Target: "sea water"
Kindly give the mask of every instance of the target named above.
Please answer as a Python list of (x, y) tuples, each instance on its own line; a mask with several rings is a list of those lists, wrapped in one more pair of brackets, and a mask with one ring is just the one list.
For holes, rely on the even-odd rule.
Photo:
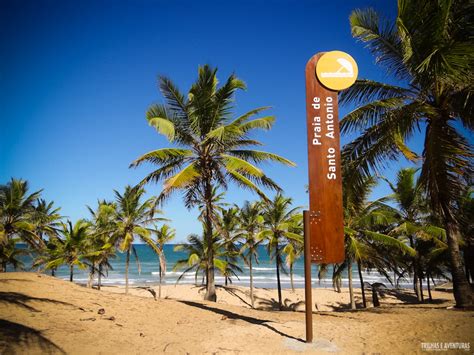
[[(135, 244), (140, 266), (140, 271), (133, 255), (131, 253), (129, 271), (129, 284), (137, 286), (147, 285), (151, 286), (159, 283), (159, 260), (155, 252), (148, 246), (144, 244)], [(260, 245), (258, 249), (259, 264), (253, 263), (253, 281), (255, 287), (268, 288), (277, 288), (276, 262), (270, 258), (266, 246)], [(183, 269), (174, 270), (174, 266), (178, 260), (186, 259), (187, 253), (182, 251), (174, 251), (175, 245), (169, 244), (164, 246), (167, 268), (165, 276), (162, 282), (167, 285), (174, 285), (183, 273)], [(110, 259), (111, 268), (106, 276), (102, 278), (102, 285), (125, 285), (125, 254), (118, 252), (115, 258)], [(326, 274), (319, 278), (317, 265), (312, 264), (312, 287), (332, 288), (332, 266), (330, 266)], [(293, 283), (295, 288), (304, 288), (304, 265), (302, 256), (293, 264)], [(243, 259), (239, 257), (238, 265), (243, 271), (230, 279), (233, 285), (248, 286), (250, 278), (248, 266), (244, 264)], [(369, 283), (380, 282), (390, 287), (389, 283), (386, 278), (375, 271), (367, 271), (362, 272), (364, 281)], [(88, 269), (81, 269), (74, 266), (74, 282), (84, 283), (88, 281)], [(291, 287), (288, 267), (284, 266), (284, 270), (280, 272), (281, 285), (284, 289)], [(196, 279), (195, 271), (185, 272), (178, 284), (194, 284)], [(69, 267), (61, 266), (56, 272), (56, 276), (65, 280), (69, 280)], [(353, 283), (355, 287), (360, 287), (357, 266), (353, 264)], [(222, 286), (225, 282), (225, 278), (216, 270), (215, 283)], [(342, 276), (342, 286), (346, 287), (348, 283), (347, 269)], [(403, 287), (410, 287), (412, 281), (407, 278), (399, 284)], [(24, 262), (27, 270), (31, 269), (31, 258), (24, 258)], [(197, 283), (202, 283), (202, 271), (197, 276)], [(11, 271), (11, 267), (6, 270)]]

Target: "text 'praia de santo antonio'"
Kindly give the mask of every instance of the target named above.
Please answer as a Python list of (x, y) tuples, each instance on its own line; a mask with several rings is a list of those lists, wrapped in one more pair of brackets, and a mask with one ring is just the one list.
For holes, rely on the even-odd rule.
[[(322, 104), (320, 97), (314, 97), (311, 106), (316, 110), (320, 111), (322, 105), (323, 107), (324, 116), (322, 120), (320, 115), (314, 115), (312, 124), (313, 128), (313, 133), (312, 146), (322, 146), (323, 140), (328, 139), (334, 141), (334, 145), (336, 144), (335, 140), (333, 104), (333, 99), (334, 98), (327, 96)], [(337, 178), (336, 163), (336, 148), (329, 146), (326, 153), (327, 165), (327, 169), (326, 178), (330, 180), (334, 180)]]

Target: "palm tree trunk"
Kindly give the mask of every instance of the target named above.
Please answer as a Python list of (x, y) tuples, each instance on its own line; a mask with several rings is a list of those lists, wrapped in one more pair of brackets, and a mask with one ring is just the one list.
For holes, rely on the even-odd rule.
[(421, 302), (424, 302), (423, 287), (422, 281), (422, 277), (419, 277), (419, 287)]
[(253, 256), (251, 252), (250, 254), (249, 266), (250, 278), (250, 291), (251, 305), (253, 309), (254, 307), (254, 303), (253, 286), (253, 279), (252, 262), (252, 258)]
[(215, 302), (217, 298), (216, 296), (215, 283), (214, 255), (213, 248), (213, 238), (212, 221), (211, 217), (213, 212), (212, 201), (212, 188), (209, 178), (205, 183), (205, 202), (206, 206), (205, 221), (205, 225), (206, 231), (205, 231), (207, 246), (207, 262), (206, 279), (207, 277), (206, 293), (203, 299)]
[(429, 300), (431, 302), (433, 301), (431, 292), (430, 281), (430, 275), (431, 277), (430, 273), (427, 273), (427, 285)]
[(355, 301), (354, 296), (353, 288), (352, 271), (352, 262), (349, 262), (348, 267), (348, 271), (349, 287), (350, 299), (351, 309), (356, 309)]
[(161, 260), (159, 260), (159, 297), (161, 300), (161, 293), (162, 279), (162, 275)]
[(125, 288), (126, 294), (128, 294), (129, 288), (129, 276), (128, 274), (129, 270), (130, 254), (130, 250), (131, 246), (127, 249), (126, 260), (125, 277)]
[(98, 282), (98, 290), (102, 289), (101, 288), (101, 284), (102, 270), (102, 263), (100, 263), (99, 266)]
[(372, 300), (374, 307), (379, 307), (380, 305), (379, 299), (378, 296), (376, 287), (372, 286)]
[(90, 267), (90, 269), (89, 274), (87, 287), (90, 288), (92, 288), (94, 273), (95, 264), (93, 263)]
[[(415, 255), (413, 259), (413, 286), (418, 302), (422, 302), (422, 298), (421, 297), (419, 288), (418, 271), (418, 266), (417, 257), (419, 256)], [(409, 236), (410, 247), (414, 249), (415, 248), (414, 243), (413, 236)]]
[(293, 292), (295, 292), (293, 277), (294, 276), (293, 273), (293, 263), (291, 263), (290, 266), (290, 281), (291, 287)]
[(464, 308), (472, 306), (474, 302), (471, 288), (465, 274), (462, 266), (461, 257), (459, 249), (459, 241), (461, 237), (458, 227), (454, 221), (445, 213), (449, 217), (445, 217), (445, 226), (447, 238), (453, 284), (453, 290), (457, 308)]
[(56, 269), (54, 268), (52, 268), (51, 271), (51, 276), (55, 277), (55, 273)]
[(360, 280), (361, 288), (363, 303), (363, 307), (366, 308), (367, 306), (366, 302), (365, 289), (362, 272), (361, 269), (361, 262), (359, 261), (357, 262), (358, 268), (359, 278)]
[(282, 307), (282, 296), (281, 291), (280, 272), (280, 259), (278, 241), (276, 244), (276, 266), (277, 280), (278, 294), (279, 308), (281, 311)]
[(73, 282), (73, 270), (74, 266), (72, 265), (70, 265), (70, 282)]
[(474, 281), (474, 246), (469, 244), (464, 247), (463, 253), (464, 261), (465, 268), (466, 278), (469, 283), (473, 283)]

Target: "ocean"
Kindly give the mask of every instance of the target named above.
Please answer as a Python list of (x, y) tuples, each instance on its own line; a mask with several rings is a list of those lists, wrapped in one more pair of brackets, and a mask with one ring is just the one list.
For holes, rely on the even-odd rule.
[[(132, 254), (131, 257), (129, 273), (129, 283), (133, 286), (156, 285), (159, 281), (159, 264), (157, 256), (150, 247), (144, 244), (135, 244), (141, 267), (141, 273), (138, 272), (138, 267)], [(264, 288), (277, 288), (276, 267), (274, 261), (271, 261), (265, 246), (259, 246), (259, 264), (253, 266), (254, 286)], [(164, 249), (167, 262), (167, 270), (163, 284), (170, 285), (176, 284), (178, 277), (182, 274), (182, 270), (173, 271), (173, 267), (177, 261), (186, 257), (186, 253), (174, 251), (174, 244), (167, 244)], [(108, 276), (102, 278), (102, 284), (107, 285), (125, 285), (125, 254), (118, 252), (116, 258), (110, 260), (113, 270), (108, 271)], [(328, 288), (332, 287), (332, 269), (330, 268), (324, 278), (318, 279), (317, 265), (312, 264), (312, 273), (313, 287), (321, 287)], [(304, 269), (303, 258), (299, 258), (293, 267), (295, 288), (304, 288)], [(249, 269), (240, 258), (238, 263), (243, 272), (236, 277), (232, 277), (232, 285), (249, 286)], [(370, 283), (379, 282), (384, 283), (387, 287), (391, 286), (385, 277), (374, 271), (370, 272), (363, 271), (364, 281)], [(88, 279), (88, 270), (81, 270), (75, 265), (74, 272), (74, 282), (86, 283)], [(195, 284), (195, 272), (187, 272), (179, 283), (183, 284)], [(63, 266), (56, 271), (56, 276), (65, 280), (69, 280), (69, 267)], [(280, 273), (282, 288), (291, 288), (289, 274)], [(355, 287), (360, 287), (359, 279), (356, 265), (353, 265), (353, 283)], [(223, 276), (216, 272), (216, 284), (223, 285), (225, 281)], [(348, 286), (347, 270), (342, 277), (342, 287)], [(401, 287), (411, 287), (411, 280), (405, 280), (399, 283)], [(28, 270), (31, 266), (31, 258), (23, 259)], [(201, 283), (200, 275), (197, 282)]]

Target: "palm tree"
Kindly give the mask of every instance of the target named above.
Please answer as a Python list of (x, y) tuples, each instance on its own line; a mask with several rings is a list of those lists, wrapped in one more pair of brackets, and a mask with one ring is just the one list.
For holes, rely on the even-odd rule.
[(164, 248), (165, 244), (169, 242), (175, 238), (176, 234), (174, 229), (170, 228), (167, 224), (163, 224), (161, 228), (155, 231), (156, 237), (156, 244), (159, 251), (158, 257), (159, 259), (159, 298), (161, 298), (161, 290), (162, 280), (166, 273), (166, 257), (164, 252)]
[[(151, 237), (151, 232), (154, 230), (147, 227), (165, 219), (155, 217), (155, 214), (160, 213), (153, 206), (153, 202), (151, 198), (141, 202), (141, 199), (146, 191), (142, 188), (134, 188), (126, 185), (125, 190), (122, 194), (115, 190), (116, 202), (117, 210), (115, 218), (115, 226), (116, 230), (114, 234), (115, 240), (120, 244), (119, 247), (121, 251), (126, 253), (125, 284), (125, 292), (128, 293), (129, 285), (129, 279), (128, 275), (131, 252), (135, 256), (135, 260), (139, 263), (138, 255), (133, 243), (136, 237), (148, 245), (159, 255), (159, 251)], [(138, 266), (140, 272), (140, 266)]]
[(108, 275), (108, 270), (112, 268), (109, 260), (116, 257), (115, 237), (114, 234), (116, 230), (115, 218), (117, 213), (115, 203), (102, 200), (98, 200), (96, 211), (87, 205), (87, 207), (91, 215), (92, 234), (87, 243), (87, 253), (86, 257), (89, 263), (90, 272), (88, 286), (92, 287), (94, 276), (97, 272), (98, 278), (97, 289), (101, 289), (102, 276)]
[(463, 250), (464, 261), (467, 280), (474, 284), (474, 195), (474, 189), (471, 182), (471, 186), (467, 187), (463, 193), (458, 203), (460, 214), (460, 222), (461, 232), (464, 241)]
[[(18, 238), (32, 247), (37, 250), (41, 248), (44, 244), (39, 236), (35, 232), (34, 224), (30, 221), (35, 210), (35, 202), (40, 196), (42, 190), (28, 194), (29, 186), (27, 181), (12, 178), (6, 185), (0, 185), (0, 248), (6, 248), (9, 244), (9, 240), (13, 238)], [(4, 270), (0, 267), (0, 272)]]
[(53, 238), (58, 236), (60, 225), (61, 227), (61, 220), (63, 217), (59, 212), (61, 208), (54, 206), (54, 201), (48, 202), (45, 200), (40, 198), (37, 199), (30, 219), (34, 226), (35, 234), (43, 240), (46, 235), (49, 238)]
[(70, 275), (70, 282), (73, 282), (74, 268), (75, 265), (82, 269), (86, 268), (87, 266), (82, 260), (85, 253), (85, 244), (90, 235), (90, 223), (84, 220), (79, 220), (73, 225), (71, 221), (67, 221), (67, 223), (62, 223), (62, 227), (60, 231), (63, 239), (58, 239), (59, 243), (58, 248), (55, 249), (50, 261), (46, 265), (46, 269), (55, 269), (64, 264), (69, 265)]
[[(202, 282), (204, 285), (204, 279), (207, 288), (208, 279), (207, 278), (209, 266), (207, 264), (209, 261), (208, 254), (210, 249), (206, 238), (202, 238), (195, 234), (188, 235), (188, 243), (179, 244), (175, 246), (174, 251), (180, 251), (188, 253), (186, 257), (177, 261), (173, 268), (174, 271), (181, 270), (184, 268), (181, 275), (177, 278), (177, 284), (188, 272), (195, 271), (195, 282), (197, 285), (197, 279), (201, 272), (202, 274)], [(219, 242), (219, 236), (215, 233), (213, 237), (213, 240), (210, 245), (213, 249), (213, 253), (215, 256), (213, 259), (213, 266), (218, 269), (223, 276), (229, 268), (224, 258), (226, 254)]]
[[(61, 221), (64, 217), (59, 213), (60, 207), (54, 207), (54, 201), (48, 202), (44, 199), (38, 198), (34, 206), (34, 210), (31, 214), (30, 221), (34, 227), (34, 233), (44, 244), (41, 248), (35, 261), (33, 264), (34, 267), (44, 264), (43, 261), (46, 261), (51, 254), (51, 251), (55, 250), (57, 245), (56, 240), (59, 236), (61, 225)], [(51, 270), (51, 275), (54, 276), (56, 271), (53, 267)], [(45, 241), (45, 237), (47, 237), (47, 241)]]
[(24, 268), (24, 264), (20, 257), (30, 254), (27, 249), (21, 248), (17, 248), (16, 244), (21, 240), (17, 238), (13, 238), (8, 240), (6, 244), (4, 244), (0, 250), (0, 269), (5, 272), (8, 265), (12, 266), (14, 270), (20, 269), (23, 270)]
[(282, 307), (281, 284), (280, 279), (280, 270), (282, 267), (282, 245), (284, 245), (285, 241), (292, 240), (302, 243), (302, 236), (291, 231), (292, 225), (295, 214), (299, 211), (300, 207), (291, 208), (292, 200), (291, 198), (287, 198), (280, 194), (277, 194), (272, 201), (266, 202), (262, 204), (263, 208), (264, 228), (258, 235), (259, 240), (264, 238), (268, 240), (268, 251), (276, 263), (277, 280), (279, 304), (280, 310)]
[[(350, 179), (343, 179), (343, 196), (345, 232), (345, 261), (336, 267), (334, 274), (336, 279), (342, 275), (343, 270), (347, 269), (348, 274), (351, 309), (356, 309), (353, 288), (352, 267), (353, 263), (357, 264), (363, 300), (363, 306), (366, 307), (365, 285), (362, 274), (362, 267), (374, 268), (391, 280), (385, 270), (391, 268), (396, 268), (398, 260), (398, 254), (414, 256), (415, 251), (412, 247), (408, 247), (405, 242), (382, 232), (391, 228), (397, 220), (397, 213), (389, 206), (384, 203), (385, 198), (371, 202), (367, 200), (376, 184), (375, 177), (367, 177), (360, 183), (355, 185), (350, 183)], [(351, 172), (344, 163), (343, 176), (348, 176)]]
[[(294, 273), (293, 268), (296, 261), (298, 259), (303, 255), (304, 251), (304, 240), (289, 239), (286, 245), (284, 247), (282, 252), (286, 254), (285, 263), (289, 270), (290, 278), (290, 284), (293, 292), (295, 291), (294, 286)], [(289, 231), (299, 235), (303, 235), (304, 231), (303, 220), (302, 214), (295, 214), (292, 219), (292, 223), (290, 224)]]
[[(443, 229), (431, 224), (427, 220), (428, 212), (426, 200), (423, 192), (418, 181), (416, 181), (416, 175), (417, 169), (413, 168), (406, 168), (398, 171), (395, 185), (385, 178), (393, 193), (385, 198), (395, 203), (398, 208), (394, 211), (397, 215), (397, 225), (389, 234), (407, 237), (411, 248), (417, 249), (417, 253), (412, 258), (411, 269), (413, 273), (414, 290), (420, 303), (423, 299), (422, 287), (423, 271), (421, 261), (422, 253), (422, 249), (427, 253), (426, 244), (417, 239), (434, 241), (438, 244), (446, 245), (442, 240), (445, 233)], [(417, 246), (425, 247), (419, 250)]]
[(239, 214), (240, 224), (240, 229), (241, 231), (240, 236), (243, 241), (240, 252), (242, 254), (245, 264), (249, 266), (250, 284), (250, 295), (252, 308), (254, 308), (253, 275), (253, 260), (257, 264), (259, 263), (258, 258), (258, 246), (262, 243), (262, 239), (258, 240), (256, 237), (263, 225), (263, 217), (261, 214), (261, 204), (258, 202), (251, 203), (246, 200)]
[[(239, 248), (236, 244), (239, 238), (238, 230), (239, 224), (238, 214), (239, 210), (237, 206), (232, 207), (227, 209), (223, 209), (219, 217), (215, 226), (220, 235), (221, 244), (224, 249), (226, 253), (225, 259), (228, 265), (236, 265), (239, 252)], [(225, 274), (225, 286), (227, 286), (230, 279), (230, 272), (229, 276)]]
[[(255, 119), (251, 118), (268, 108), (263, 107), (252, 110), (236, 119), (232, 119), (233, 101), (236, 91), (245, 88), (245, 84), (234, 75), (230, 76), (222, 86), (218, 87), (217, 70), (207, 65), (199, 67), (197, 80), (191, 87), (187, 95), (182, 94), (171, 80), (165, 77), (159, 77), (160, 89), (166, 101), (165, 105), (152, 105), (147, 112), (147, 120), (159, 133), (164, 135), (170, 142), (180, 146), (175, 148), (163, 148), (146, 153), (133, 162), (131, 166), (138, 166), (147, 161), (160, 167), (149, 174), (140, 182), (140, 186), (150, 182), (164, 181), (164, 187), (156, 202), (161, 202), (178, 190), (184, 190), (184, 199), (187, 209), (195, 206), (197, 201), (201, 201), (205, 204), (204, 215), (204, 234), (208, 244), (213, 243), (213, 220), (214, 212), (211, 200), (213, 187), (218, 185), (225, 190), (229, 181), (264, 196), (259, 186), (279, 190), (278, 185), (254, 165), (266, 161), (273, 161), (294, 167), (293, 162), (274, 154), (248, 148), (262, 143), (249, 137), (254, 129), (271, 129), (275, 117), (269, 116)], [(209, 248), (208, 259), (206, 300), (216, 301), (214, 277), (213, 248)]]
[(427, 193), (432, 208), (441, 218), (447, 234), (456, 303), (456, 307), (468, 307), (473, 301), (471, 290), (463, 271), (461, 255), (459, 249), (460, 234), (455, 203), (465, 184), (464, 180), (472, 171), (472, 148), (459, 128), (462, 124), (467, 130), (472, 130), (474, 113), (473, 76), (474, 52), (472, 48), (470, 17), (474, 8), (468, 1), (432, 1), (398, 0), (398, 16), (394, 24), (385, 20), (381, 21), (379, 15), (372, 9), (356, 10), (349, 16), (353, 36), (364, 42), (387, 72), (407, 85), (399, 86), (362, 79), (341, 94), (341, 103), (353, 103), (360, 106), (345, 116), (341, 123), (341, 133), (362, 132), (360, 136), (344, 148), (343, 154), (352, 164), (354, 176), (367, 176), (384, 167), (387, 161), (397, 159), (400, 154), (411, 160), (419, 160), (417, 154), (409, 149), (406, 143), (415, 133), (421, 133), (424, 137), (420, 183)]

